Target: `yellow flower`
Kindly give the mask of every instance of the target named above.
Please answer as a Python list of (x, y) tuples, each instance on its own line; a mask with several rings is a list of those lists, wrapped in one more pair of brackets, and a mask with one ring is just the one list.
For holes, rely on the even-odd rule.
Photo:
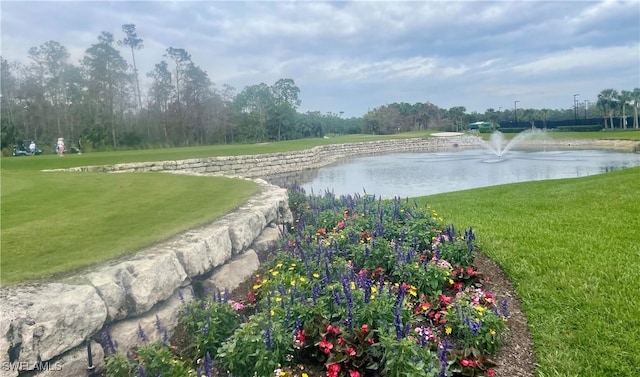
[(351, 281), (350, 284), (350, 288), (353, 290), (357, 289), (356, 288), (355, 282)]
[(411, 286), (409, 290), (409, 294), (413, 296), (416, 296), (417, 298), (417, 288), (415, 286)]
[(449, 284), (452, 285), (454, 284), (454, 281), (451, 279), (449, 279)]
[(274, 310), (271, 310), (270, 313), (271, 316), (274, 316), (275, 314)]
[(372, 286), (371, 288), (371, 292), (373, 293), (377, 292), (377, 290), (376, 286)]
[(452, 330), (452, 328), (450, 327), (446, 327), (445, 330), (446, 334), (451, 334)]
[(307, 280), (303, 277), (300, 277), (299, 280), (300, 282), (304, 282)]
[(279, 263), (275, 266), (278, 268), (279, 268), (283, 267), (283, 264), (281, 263)]
[(277, 302), (281, 302), (282, 300), (282, 298), (280, 297), (276, 297), (275, 300)]
[(295, 263), (291, 263), (291, 267), (295, 267), (298, 265)]
[(295, 280), (291, 280), (290, 284), (291, 286), (295, 286), (296, 284)]
[(277, 276), (279, 273), (279, 271), (273, 271), (270, 273), (274, 276)]
[(496, 335), (496, 331), (494, 329), (490, 329), (490, 334), (494, 336)]
[(302, 373), (302, 377), (309, 377), (307, 373)]
[(313, 276), (314, 278), (318, 278), (321, 276), (317, 273), (314, 273)]
[(255, 290), (256, 290), (260, 288), (261, 286), (261, 284), (256, 284), (251, 287)]

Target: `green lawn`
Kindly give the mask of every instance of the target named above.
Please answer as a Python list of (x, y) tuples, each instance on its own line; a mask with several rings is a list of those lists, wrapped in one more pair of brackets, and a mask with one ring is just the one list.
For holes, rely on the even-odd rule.
[(134, 251), (193, 227), (209, 222), (234, 210), (259, 188), (256, 183), (248, 181), (214, 177), (202, 177), (157, 173), (110, 174), (100, 173), (46, 173), (30, 171), (2, 171), (2, 204), (0, 212), (2, 235), (1, 239), (0, 278), (4, 285), (71, 271)]
[(438, 195), (419, 199), (435, 208), (445, 220), (461, 227), (473, 226), (479, 237), (479, 243), (488, 256), (502, 266), (514, 284), (522, 301), (533, 337), (539, 365), (537, 372), (539, 376), (640, 376), (640, 288), (638, 281), (640, 266), (640, 167), (606, 174), (576, 179), (543, 181), (515, 184)]

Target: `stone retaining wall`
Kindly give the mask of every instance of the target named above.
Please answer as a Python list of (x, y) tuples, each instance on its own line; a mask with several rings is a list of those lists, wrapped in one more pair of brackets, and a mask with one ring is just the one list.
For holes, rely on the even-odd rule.
[(254, 155), (226, 156), (182, 160), (130, 163), (100, 166), (87, 166), (69, 169), (66, 171), (117, 172), (164, 171), (176, 172), (203, 173), (215, 175), (238, 176), (251, 178), (263, 177), (308, 169), (323, 167), (350, 156), (396, 152), (428, 152), (458, 148), (478, 147), (478, 141), (473, 137), (459, 137), (435, 138), (422, 139), (418, 138), (329, 145), (315, 147), (308, 150)]
[(180, 304), (194, 300), (194, 284), (208, 292), (232, 290), (252, 275), (260, 265), (259, 257), (280, 240), (280, 225), (291, 221), (286, 190), (257, 179), (261, 190), (238, 209), (209, 225), (187, 231), (166, 241), (120, 260), (112, 261), (72, 277), (58, 282), (5, 287), (0, 290), (0, 376), (51, 376), (64, 377), (87, 376), (88, 358), (87, 340), (90, 341), (93, 361), (97, 369), (104, 367), (105, 346), (107, 338), (118, 345), (118, 350), (124, 352), (141, 343), (138, 333), (141, 329), (151, 341), (171, 335), (177, 323)]

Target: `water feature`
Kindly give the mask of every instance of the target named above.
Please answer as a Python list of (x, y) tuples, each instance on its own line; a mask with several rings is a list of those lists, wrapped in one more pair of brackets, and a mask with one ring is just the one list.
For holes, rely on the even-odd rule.
[(490, 151), (494, 153), (496, 156), (501, 157), (510, 150), (525, 140), (541, 136), (545, 138), (546, 134), (543, 130), (537, 129), (529, 129), (521, 132), (512, 139), (507, 142), (502, 132), (496, 131), (491, 134), (489, 142), (486, 142), (483, 138), (477, 137), (478, 142)]
[(555, 150), (542, 139), (540, 150), (523, 151), (516, 148), (522, 141), (541, 135), (536, 133), (526, 132), (506, 143), (499, 133), (492, 142), (478, 142), (479, 149), (431, 153), (399, 153), (352, 158), (338, 164), (315, 170), (306, 171), (296, 176), (289, 176), (286, 181), (270, 180), (275, 184), (286, 186), (297, 182), (308, 192), (320, 193), (329, 190), (338, 195), (368, 192), (385, 198), (421, 196), (510, 183), (551, 179), (582, 177), (640, 165), (640, 154), (597, 150)]

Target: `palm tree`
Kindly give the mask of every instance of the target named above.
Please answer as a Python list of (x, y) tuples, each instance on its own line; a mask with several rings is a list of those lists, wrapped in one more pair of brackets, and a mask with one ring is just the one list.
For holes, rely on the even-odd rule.
[(636, 129), (640, 128), (638, 114), (638, 109), (640, 102), (640, 88), (634, 88), (632, 92), (631, 93), (631, 100), (633, 101), (634, 111), (634, 128)]
[(598, 103), (601, 107), (603, 109), (603, 113), (605, 129), (607, 128), (606, 116), (609, 116), (610, 125), (612, 129), (614, 128), (613, 119), (614, 112), (616, 107), (618, 94), (617, 90), (613, 89), (604, 89), (598, 96)]
[(622, 90), (618, 96), (617, 97), (619, 104), (621, 108), (621, 127), (626, 129), (627, 127), (626, 114), (626, 107), (628, 103), (632, 100), (632, 91)]

